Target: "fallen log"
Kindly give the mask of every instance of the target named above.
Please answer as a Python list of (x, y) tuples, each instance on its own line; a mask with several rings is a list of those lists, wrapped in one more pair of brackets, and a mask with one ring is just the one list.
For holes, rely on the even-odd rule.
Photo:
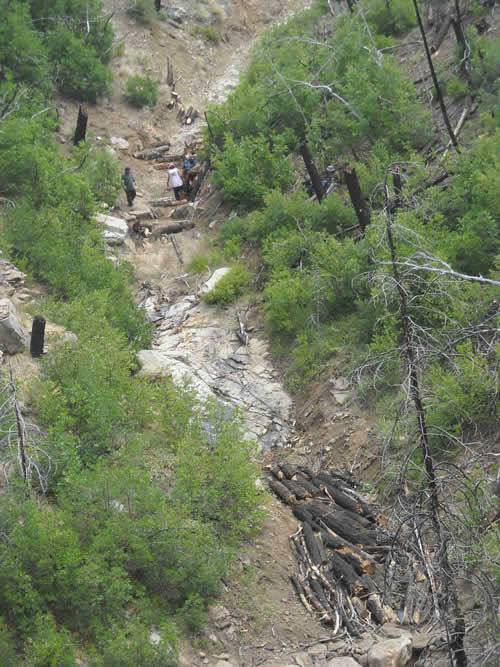
[(273, 465), (266, 466), (268, 470), (272, 473), (275, 478), (279, 480), (283, 480), (285, 476), (284, 474), (278, 466), (273, 464)]
[(295, 504), (292, 509), (294, 516), (301, 521), (309, 523), (312, 523), (313, 519), (312, 514), (307, 510), (307, 506), (303, 504)]
[(194, 222), (188, 221), (159, 227), (153, 230), (152, 235), (154, 238), (158, 238), (162, 235), (166, 235), (179, 233), (188, 229), (192, 229), (195, 225)]
[[(314, 529), (319, 529), (331, 538), (339, 543), (341, 549), (345, 549), (354, 553), (364, 560), (365, 560), (371, 563), (375, 569), (377, 563), (376, 559), (358, 546), (342, 538), (329, 527), (320, 519), (317, 521), (313, 520), (312, 524)], [(332, 548), (340, 548), (338, 547), (329, 547)]]
[(319, 601), (315, 595), (310, 587), (305, 582), (303, 585), (304, 591), (307, 597), (313, 608), (321, 614), (321, 619), (323, 622), (333, 624), (333, 620), (328, 612)]
[(317, 476), (310, 480), (317, 486), (324, 489), (334, 502), (346, 509), (354, 513), (362, 514), (368, 518), (373, 516), (373, 510), (366, 503), (356, 500), (331, 483), (326, 483), (321, 477)]
[(331, 568), (337, 581), (342, 582), (347, 590), (352, 594), (356, 595), (363, 590), (364, 587), (361, 583), (353, 567), (348, 563), (335, 551), (331, 555), (330, 562)]
[(155, 207), (168, 207), (172, 206), (173, 207), (178, 205), (178, 201), (169, 197), (163, 197), (165, 198), (161, 198), (154, 200), (150, 200), (149, 202), (150, 206)]
[(322, 494), (322, 490), (311, 482), (301, 475), (297, 475), (297, 482), (311, 494), (311, 498)]
[(315, 536), (310, 523), (304, 522), (302, 528), (305, 544), (311, 560), (313, 564), (318, 566), (322, 564), (323, 560), (320, 549), (319, 544)]
[(146, 160), (150, 160), (162, 157), (165, 152), (169, 150), (171, 144), (165, 144), (165, 145), (154, 147), (156, 148), (149, 148), (133, 153), (133, 157), (137, 159)]
[(288, 490), (282, 483), (274, 479), (270, 479), (268, 483), (270, 487), (278, 497), (286, 503), (291, 505), (295, 504), (297, 500), (295, 495)]
[(303, 500), (307, 498), (311, 498), (311, 494), (303, 487), (297, 482), (285, 478), (281, 480), (284, 485), (295, 495), (298, 500)]
[(303, 588), (298, 579), (295, 575), (291, 575), (290, 578), (292, 584), (296, 591), (299, 598), (308, 612), (312, 613), (312, 609), (307, 600), (304, 592)]
[(279, 467), (287, 478), (291, 480), (291, 479), (295, 479), (298, 471), (296, 467), (288, 464), (286, 463), (278, 463)]
[(153, 166), (154, 169), (159, 170), (164, 170), (168, 169), (170, 163), (174, 163), (182, 161), (184, 158), (184, 154), (170, 154), (164, 155), (164, 154), (155, 159), (158, 161)]
[(355, 530), (351, 527), (345, 526), (343, 522), (335, 517), (334, 512), (321, 517), (321, 521), (329, 528), (333, 530), (336, 534), (345, 539), (353, 544), (359, 544), (364, 546), (368, 544), (373, 544), (377, 541), (375, 536), (362, 529), (360, 530)]

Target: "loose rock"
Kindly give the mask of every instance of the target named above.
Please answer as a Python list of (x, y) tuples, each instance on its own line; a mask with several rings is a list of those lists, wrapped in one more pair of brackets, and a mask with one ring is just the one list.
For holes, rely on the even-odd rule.
[(15, 308), (11, 301), (5, 298), (0, 300), (0, 349), (10, 354), (14, 354), (23, 350), (26, 346), (28, 341), (28, 337), (18, 316)]
[(103, 234), (106, 241), (109, 245), (120, 245), (124, 242), (128, 234), (128, 226), (126, 221), (119, 218), (99, 213), (95, 216), (97, 221), (104, 226), (104, 230)]
[(412, 653), (412, 639), (406, 635), (397, 639), (392, 639), (386, 640), (377, 644), (370, 649), (368, 653), (368, 667), (403, 667), (408, 664)]

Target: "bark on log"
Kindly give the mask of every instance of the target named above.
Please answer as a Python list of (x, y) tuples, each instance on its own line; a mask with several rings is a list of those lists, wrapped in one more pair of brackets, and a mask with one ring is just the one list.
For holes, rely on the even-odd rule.
[(294, 516), (301, 521), (309, 523), (312, 523), (313, 519), (312, 513), (308, 511), (306, 504), (295, 504), (292, 509)]
[(334, 512), (321, 517), (321, 521), (341, 537), (354, 544), (360, 544), (364, 546), (368, 544), (374, 544), (376, 540), (375, 536), (364, 530), (355, 531), (351, 526), (346, 527), (342, 521), (336, 518)]
[(152, 235), (154, 238), (158, 238), (162, 235), (167, 234), (174, 234), (179, 233), (188, 229), (192, 229), (195, 225), (193, 222), (189, 221), (188, 222), (173, 224), (159, 227), (153, 230)]
[(308, 584), (304, 583), (303, 586), (307, 598), (316, 611), (318, 611), (321, 615), (321, 620), (327, 623), (333, 623), (332, 618), (328, 612), (319, 601)]
[(285, 477), (284, 473), (281, 470), (277, 465), (269, 465), (271, 466), (267, 466), (267, 467), (276, 479), (280, 480), (280, 481), (284, 479)]
[(278, 497), (286, 503), (293, 505), (297, 500), (294, 494), (293, 494), (280, 482), (270, 478), (269, 483), (270, 487)]
[(281, 482), (295, 495), (298, 500), (303, 500), (307, 498), (311, 498), (311, 494), (303, 487), (297, 482), (284, 478)]
[(304, 540), (309, 554), (312, 562), (315, 565), (321, 565), (322, 559), (320, 548), (317, 540), (309, 523), (305, 522), (302, 527), (303, 531)]
[(297, 577), (291, 574), (290, 578), (291, 582), (296, 591), (299, 598), (307, 611), (312, 612), (312, 609), (307, 600), (302, 586), (299, 581)]
[(358, 576), (352, 566), (345, 561), (336, 551), (332, 552), (330, 560), (331, 568), (337, 580), (343, 583), (346, 588), (350, 593), (355, 594), (363, 588)]
[(279, 467), (287, 478), (290, 479), (295, 479), (298, 471), (297, 468), (286, 463), (278, 463)]
[(297, 475), (297, 482), (310, 493), (312, 497), (314, 497), (323, 494), (322, 490), (311, 482), (301, 475)]
[(86, 138), (86, 134), (88, 118), (88, 113), (86, 105), (80, 105), (78, 113), (77, 123), (74, 136), (73, 143), (75, 146)]
[(327, 492), (337, 504), (346, 509), (356, 514), (361, 514), (367, 518), (374, 518), (372, 508), (367, 504), (360, 500), (356, 500), (351, 496), (342, 491), (339, 487), (331, 483), (325, 482), (325, 473), (321, 476), (313, 477), (311, 481), (321, 488), (326, 488)]
[(158, 208), (167, 207), (174, 207), (178, 205), (178, 201), (169, 197), (163, 197), (165, 198), (160, 198), (156, 200), (150, 200), (149, 202), (150, 206)]
[(347, 188), (360, 225), (362, 235), (364, 236), (366, 226), (370, 225), (371, 219), (370, 214), (362, 194), (361, 189), (355, 168), (350, 166), (344, 167), (344, 177)]
[(45, 329), (46, 321), (44, 317), (38, 315), (33, 318), (31, 337), (30, 346), (30, 352), (31, 356), (35, 358), (39, 357), (43, 354), (44, 342)]

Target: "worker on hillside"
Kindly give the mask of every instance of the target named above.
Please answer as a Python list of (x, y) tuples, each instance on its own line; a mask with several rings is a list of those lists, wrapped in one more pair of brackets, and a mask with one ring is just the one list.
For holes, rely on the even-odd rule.
[(124, 189), (126, 194), (127, 200), (129, 207), (132, 207), (136, 194), (135, 183), (135, 179), (132, 174), (130, 167), (125, 167), (124, 172), (121, 177)]
[(167, 186), (172, 188), (174, 192), (175, 198), (178, 202), (182, 197), (184, 189), (184, 184), (183, 180), (182, 175), (179, 169), (173, 163), (169, 165), (168, 172), (168, 179)]

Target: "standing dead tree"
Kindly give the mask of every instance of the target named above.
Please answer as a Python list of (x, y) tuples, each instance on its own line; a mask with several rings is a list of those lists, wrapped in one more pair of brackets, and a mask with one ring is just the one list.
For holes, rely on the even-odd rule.
[[(483, 372), (498, 340), (495, 319), (498, 315), (498, 304), (478, 321), (471, 320), (467, 325), (446, 314), (447, 326), (440, 329), (435, 323), (445, 306), (457, 300), (463, 280), (497, 285), (498, 281), (458, 273), (425, 249), (425, 241), (412, 230), (404, 228), (392, 219), (395, 204), (402, 196), (397, 177), (394, 193), (389, 190), (388, 177), (391, 172), (399, 173), (401, 165), (391, 165), (387, 171), (384, 186), (385, 199), (384, 224), (379, 230), (390, 258), (377, 261), (382, 271), (370, 275), (371, 282), (380, 285), (379, 294), (394, 313), (401, 326), (401, 345), (369, 357), (357, 371), (358, 376), (370, 373), (377, 384), (388, 364), (401, 363), (404, 370), (401, 382), (401, 397), (393, 423), (384, 441), (381, 467), (391, 467), (388, 451), (397, 452), (398, 463), (394, 464), (389, 527), (395, 536), (387, 561), (384, 603), (403, 610), (403, 623), (431, 623), (443, 629), (444, 637), (442, 648), (447, 651), (450, 666), (463, 667), (469, 664), (486, 664), (498, 651), (498, 591), (494, 583), (495, 566), (489, 542), (498, 540), (498, 518), (495, 514), (495, 500), (485, 471), (494, 456), (478, 446), (479, 442), (470, 442), (429, 418), (430, 408), (446, 401), (432, 385), (422, 384), (425, 369), (432, 364), (444, 364), (458, 374), (465, 353), (459, 347), (466, 341), (473, 343), (485, 361)], [(410, 257), (399, 256), (396, 243), (401, 238), (410, 239), (405, 246), (420, 248)], [(462, 587), (474, 589), (475, 609), (466, 608), (461, 599)], [(488, 372), (493, 388), (497, 382), (497, 370), (494, 364)], [(427, 661), (424, 656), (418, 664), (433, 665), (433, 656)], [(476, 424), (468, 429), (477, 436), (480, 430)], [(408, 443), (406, 452), (401, 452), (401, 439)], [(435, 326), (428, 326), (429, 315)], [(463, 416), (471, 424), (470, 414)], [(494, 407), (486, 408), (493, 415)]]
[(11, 372), (9, 376), (0, 378), (0, 467), (7, 484), (16, 467), (16, 463), (24, 483), (28, 488), (35, 479), (42, 492), (46, 493), (48, 486), (48, 480), (52, 471), (52, 461), (50, 456), (41, 446), (41, 434), (38, 428), (24, 418), (17, 396), (17, 388)]

